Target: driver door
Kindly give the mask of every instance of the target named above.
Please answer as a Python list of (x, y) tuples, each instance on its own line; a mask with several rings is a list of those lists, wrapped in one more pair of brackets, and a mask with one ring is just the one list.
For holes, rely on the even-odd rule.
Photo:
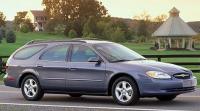
[(106, 63), (102, 62), (99, 64), (96, 63), (98, 62), (88, 62), (88, 59), (92, 57), (99, 57), (90, 47), (82, 45), (73, 45), (71, 53), (71, 58), (69, 62), (69, 70), (67, 74), (67, 88), (69, 92), (77, 92), (98, 93), (105, 92), (105, 77), (106, 79), (105, 70), (105, 64)]

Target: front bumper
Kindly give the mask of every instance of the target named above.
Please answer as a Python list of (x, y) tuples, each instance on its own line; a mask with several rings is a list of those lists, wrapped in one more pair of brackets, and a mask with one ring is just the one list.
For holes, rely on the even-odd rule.
[(184, 93), (191, 92), (195, 91), (195, 89), (197, 85), (197, 81), (196, 77), (193, 77), (189, 79), (174, 79), (176, 78), (166, 80), (152, 79), (151, 80), (147, 82), (143, 82), (140, 86), (141, 86), (140, 91), (141, 96), (151, 96), (166, 95), (170, 95), (174, 94), (176, 95)]

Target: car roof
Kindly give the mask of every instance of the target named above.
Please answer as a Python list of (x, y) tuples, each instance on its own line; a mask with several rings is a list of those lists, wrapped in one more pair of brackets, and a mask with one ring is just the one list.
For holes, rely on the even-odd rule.
[(32, 45), (39, 44), (48, 43), (46, 44), (53, 43), (83, 43), (92, 44), (107, 43), (113, 43), (113, 42), (101, 40), (97, 40), (83, 39), (72, 39), (68, 40), (33, 40), (25, 44), (28, 45)]

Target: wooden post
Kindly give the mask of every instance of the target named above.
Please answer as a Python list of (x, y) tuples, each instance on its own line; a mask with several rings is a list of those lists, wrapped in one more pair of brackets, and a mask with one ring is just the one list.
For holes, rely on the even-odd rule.
[(185, 38), (182, 38), (182, 48), (186, 49), (185, 48)]
[(192, 38), (189, 38), (188, 41), (187, 49), (190, 50), (192, 50)]
[(157, 48), (160, 49), (161, 49), (160, 38), (157, 38), (157, 42), (159, 47)]
[(170, 48), (172, 47), (171, 38), (168, 38), (169, 49)]

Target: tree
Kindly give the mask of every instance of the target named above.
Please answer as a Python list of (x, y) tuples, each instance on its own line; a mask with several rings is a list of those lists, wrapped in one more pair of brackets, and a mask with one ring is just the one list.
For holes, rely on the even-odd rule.
[(0, 44), (3, 38), (2, 30), (0, 28)]
[(83, 27), (85, 23), (89, 18), (91, 16), (92, 16), (96, 19), (99, 19), (106, 16), (107, 15), (107, 11), (103, 5), (102, 4), (102, 3), (96, 0), (43, 0), (43, 4), (45, 5), (45, 11), (47, 12), (48, 18), (60, 18), (62, 22), (66, 25), (65, 34), (68, 34), (69, 30), (74, 29), (80, 37), (82, 34)]
[(6, 39), (7, 43), (15, 43), (16, 41), (16, 36), (14, 32), (12, 31), (8, 31), (7, 36), (6, 34)]
[(167, 17), (167, 15), (163, 14), (160, 15), (156, 17), (155, 17), (153, 21), (156, 22), (161, 23), (165, 21), (166, 21)]
[(83, 32), (83, 37), (87, 37), (89, 35), (94, 34), (94, 36), (97, 31), (96, 21), (94, 17), (90, 16), (92, 17), (89, 17), (89, 18), (85, 24), (84, 25), (83, 30), (82, 34)]
[(77, 38), (77, 34), (75, 30), (71, 29), (68, 34), (68, 37), (71, 38)]
[(22, 11), (24, 12), (17, 12), (17, 14), (14, 19), (14, 24), (15, 30), (18, 30), (16, 31), (20, 30), (20, 25), (25, 21), (25, 17), (27, 13), (27, 11)]
[(119, 27), (115, 28), (117, 29), (114, 29), (110, 36), (112, 41), (117, 42), (123, 42), (127, 39), (125, 39), (125, 34), (123, 30)]
[(151, 20), (151, 16), (146, 12), (141, 13), (143, 14), (134, 17), (134, 19), (138, 21), (139, 22), (137, 30), (137, 34), (139, 37), (140, 35), (142, 40), (142, 37), (147, 37), (149, 34), (148, 30)]
[[(34, 29), (33, 22), (32, 24), (30, 19), (25, 19), (23, 23), (20, 25), (25, 26), (28, 28), (28, 31), (32, 31), (30, 32), (34, 31)], [(22, 26), (21, 28), (23, 28)]]
[(29, 26), (27, 24), (23, 24), (20, 29), (20, 32), (27, 33), (29, 32)]
[(58, 24), (54, 29), (57, 34), (63, 33), (65, 29), (66, 26), (61, 24)]
[(140, 36), (147, 36), (148, 34), (148, 25), (146, 21), (144, 20), (140, 20), (139, 23), (137, 35)]
[(5, 27), (6, 23), (5, 21), (6, 17), (4, 16), (3, 12), (0, 12), (0, 27)]

